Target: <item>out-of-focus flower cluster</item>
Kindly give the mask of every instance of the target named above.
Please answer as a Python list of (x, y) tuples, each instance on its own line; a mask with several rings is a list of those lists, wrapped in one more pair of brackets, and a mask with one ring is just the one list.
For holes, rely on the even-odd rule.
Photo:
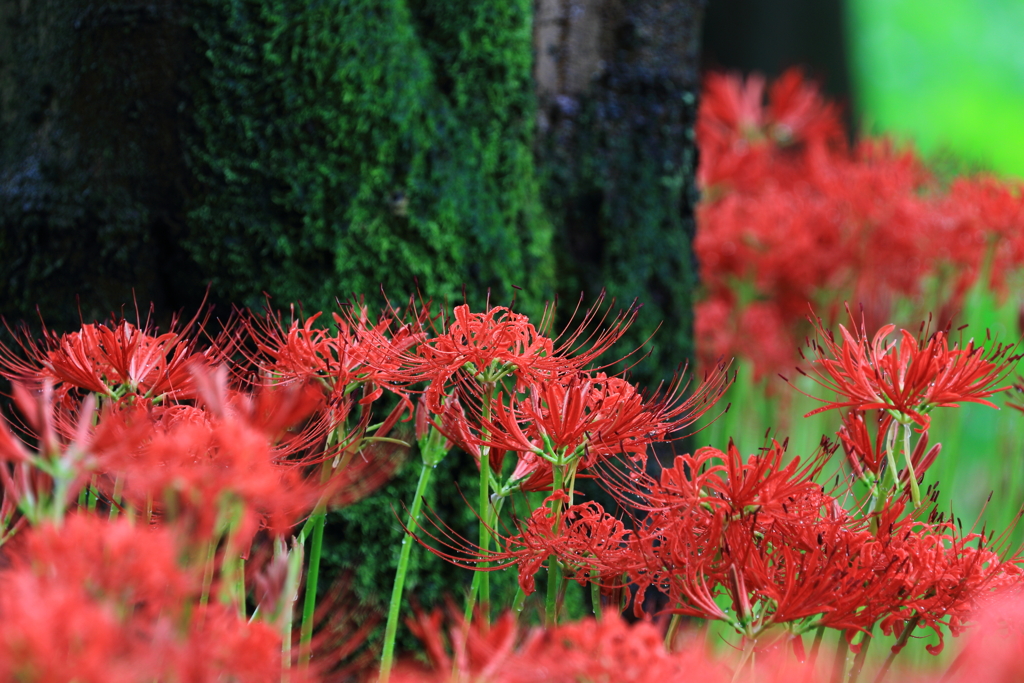
[[(666, 642), (664, 626), (645, 621), (630, 625), (617, 615), (589, 619), (548, 629), (518, 627), (508, 613), (492, 624), (467, 623), (455, 614), (446, 630), (442, 612), (418, 615), (409, 625), (424, 642), (429, 664), (405, 663), (391, 677), (397, 683), (534, 683), (540, 681), (604, 681), (626, 683), (653, 681), (728, 683), (742, 678), (757, 683), (822, 683), (852, 674), (857, 658), (840, 656), (838, 669), (833, 648), (821, 648), (820, 654), (804, 644), (802, 637), (781, 631), (751, 653), (715, 652), (704, 634), (688, 632)], [(961, 652), (945, 674), (926, 674), (900, 668), (897, 679), (917, 683), (969, 683), (980, 680), (993, 683), (1010, 683), (1020, 680), (1021, 658), (1024, 653), (1024, 599), (1018, 594), (983, 606)], [(752, 656), (756, 657), (757, 665), (744, 668)]]
[(890, 320), (896, 299), (918, 301), (917, 315), (933, 312), (944, 326), (962, 307), (965, 295), (978, 280), (1005, 295), (1011, 276), (1024, 265), (1024, 199), (1019, 185), (985, 176), (959, 179), (943, 188), (910, 149), (899, 149), (884, 140), (847, 141), (837, 108), (796, 70), (790, 70), (768, 86), (763, 78), (713, 74), (707, 78), (696, 129), (702, 160), (698, 173), (704, 199), (698, 208), (697, 252), (707, 296), (697, 305), (696, 338), (699, 353), (705, 365), (721, 357), (750, 359), (758, 377), (792, 368), (796, 352), (807, 333), (808, 302), (830, 324), (838, 320), (843, 300), (863, 305), (872, 329)]

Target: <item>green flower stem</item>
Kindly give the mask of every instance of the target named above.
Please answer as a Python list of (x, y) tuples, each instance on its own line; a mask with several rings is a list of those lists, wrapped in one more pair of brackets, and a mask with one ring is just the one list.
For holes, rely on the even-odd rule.
[(816, 661), (826, 628), (824, 625), (819, 625), (816, 630), (815, 636), (813, 642), (808, 658), (808, 666), (813, 667)]
[[(545, 607), (545, 625), (550, 627), (557, 625), (558, 600), (558, 594), (561, 581), (561, 571), (556, 555), (550, 554), (548, 560), (548, 577)], [(551, 505), (552, 529), (556, 532), (560, 524), (561, 500), (552, 500)], [(553, 484), (552, 491), (560, 491), (563, 486), (563, 471), (556, 464), (553, 468)]]
[(846, 667), (848, 651), (848, 643), (844, 631), (839, 631), (839, 640), (833, 663), (833, 669), (831, 677), (831, 683), (842, 683), (846, 671)]
[(901, 652), (908, 641), (912, 632), (917, 626), (920, 619), (919, 615), (916, 615), (906, 623), (895, 645), (892, 647), (890, 652), (875, 678), (873, 683), (882, 683), (891, 667), (897, 655)]
[(97, 475), (92, 475), (88, 490), (89, 492), (87, 506), (89, 513), (94, 512), (98, 498), (97, 479)]
[(275, 616), (279, 620), (279, 625), (282, 636), (282, 683), (287, 683), (291, 666), (292, 632), (294, 605), (297, 595), (301, 571), (304, 561), (304, 548), (302, 544), (294, 542), (290, 551), (286, 550), (282, 541), (275, 552), (287, 554), (287, 572), (285, 584), (280, 600), (278, 612)]
[(237, 572), (235, 588), (238, 599), (239, 618), (246, 619), (246, 604), (245, 565), (245, 558), (239, 557), (236, 561), (236, 568)]
[[(413, 546), (412, 537), (407, 533), (403, 538), (400, 556), (391, 598), (385, 632), (380, 672), (378, 679), (380, 683), (386, 683), (389, 678), (393, 662), (394, 648), (406, 576)], [(423, 463), (408, 519), (407, 527), (410, 531), (415, 528), (419, 520), (423, 499), (426, 493), (433, 467)]]
[(115, 480), (115, 483), (111, 499), (111, 504), (109, 514), (109, 520), (111, 521), (115, 520), (118, 514), (118, 500), (121, 496), (123, 491), (124, 482), (122, 477), (118, 476)]
[(912, 500), (915, 509), (921, 508), (921, 495), (912, 461), (911, 438), (911, 431), (912, 427), (909, 423), (904, 426), (904, 452), (910, 483)]
[(861, 640), (860, 644), (860, 648), (855, 657), (853, 665), (849, 676), (848, 683), (856, 683), (862, 671), (867, 655), (869, 647), (872, 641), (872, 636), (873, 624), (864, 635)]
[(514, 617), (518, 619), (519, 615), (521, 614), (524, 607), (526, 595), (525, 592), (521, 586), (519, 586), (515, 594), (512, 605), (512, 610)]
[(683, 616), (677, 613), (672, 615), (665, 637), (664, 644), (665, 650), (672, 653), (675, 638), (679, 628)]
[(302, 620), (300, 630), (300, 664), (307, 665), (312, 655), (310, 647), (312, 636), (314, 615), (319, 575), (319, 569), (326, 515), (324, 507), (322, 503), (314, 512), (313, 519), (311, 546), (307, 572)]
[(205, 606), (209, 599), (210, 587), (211, 589), (214, 570), (214, 561), (217, 543), (216, 538), (207, 543), (206, 556), (204, 560), (204, 570), (202, 584), (202, 590), (200, 598), (200, 606)]
[[(482, 445), (480, 449), (479, 519), (479, 539), (482, 552), (485, 556), (491, 549), (491, 530), (494, 526), (492, 518), (492, 507), (490, 499), (491, 490), (490, 486), (491, 472), (489, 459), (490, 447)], [(490, 601), (489, 572), (485, 571), (477, 572), (479, 589), (478, 596), (482, 619), (489, 624)], [(482, 401), (482, 419), (485, 425), (490, 418), (494, 386), (494, 382), (485, 382)], [(484, 425), (481, 429), (481, 440), (487, 440), (489, 433)]]
[(595, 617), (599, 622), (602, 618), (602, 611), (600, 585), (591, 577), (590, 582), (593, 613)]

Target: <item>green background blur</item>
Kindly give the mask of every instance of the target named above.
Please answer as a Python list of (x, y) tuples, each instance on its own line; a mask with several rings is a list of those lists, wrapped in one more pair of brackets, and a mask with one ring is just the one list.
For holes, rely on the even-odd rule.
[(970, 166), (1024, 177), (1024, 0), (847, 0), (847, 41), (854, 110), (865, 132), (890, 134), (901, 139), (911, 139), (925, 157), (955, 157)]

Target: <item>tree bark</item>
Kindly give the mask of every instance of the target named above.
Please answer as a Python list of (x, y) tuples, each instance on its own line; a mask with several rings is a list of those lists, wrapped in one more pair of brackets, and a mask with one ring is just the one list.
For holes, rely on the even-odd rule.
[(623, 306), (635, 300), (644, 306), (624, 348), (629, 351), (653, 336), (652, 356), (635, 370), (634, 376), (650, 385), (667, 378), (692, 355), (691, 295), (697, 279), (691, 248), (694, 225), (696, 147), (693, 134), (699, 86), (700, 27), (705, 3), (701, 0), (538, 0), (534, 33), (538, 98), (540, 103), (538, 156), (545, 180), (544, 197), (553, 221), (558, 228), (559, 294), (574, 301), (581, 291), (594, 298), (603, 288)]
[(198, 273), (176, 245), (184, 236), (183, 209), (186, 168), (181, 141), (185, 95), (180, 85), (189, 63), (189, 35), (179, 15), (179, 3), (168, 1), (90, 3), (83, 0), (0, 0), (0, 259), (0, 312), (9, 319), (29, 316), (38, 305), (48, 323), (62, 330), (77, 325), (80, 313), (86, 320), (101, 317), (132, 303), (134, 293), (142, 305), (153, 301), (162, 311), (188, 304), (186, 292), (199, 292)]

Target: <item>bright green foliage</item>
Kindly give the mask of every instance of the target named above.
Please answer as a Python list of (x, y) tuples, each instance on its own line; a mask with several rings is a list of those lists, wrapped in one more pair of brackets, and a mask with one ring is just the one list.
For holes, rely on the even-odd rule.
[(506, 303), (521, 286), (520, 306), (532, 311), (553, 292), (551, 229), (541, 212), (531, 150), (534, 105), (530, 81), (530, 2), (521, 0), (407, 2), (391, 0), (310, 3), (303, 0), (233, 0), (229, 2), (198, 1), (196, 30), (205, 46), (207, 60), (195, 90), (195, 133), (190, 142), (191, 163), (201, 186), (188, 215), (191, 253), (203, 267), (216, 273), (216, 293), (240, 304), (255, 304), (265, 290), (281, 302), (302, 301), (309, 310), (328, 306), (355, 293), (374, 295), (382, 286), (389, 296), (400, 300), (417, 289), (436, 298), (462, 299), (463, 284), (471, 301), (481, 302), (490, 287), (496, 300)]
[(1019, 125), (1024, 115), (1024, 41), (1024, 4), (1017, 0), (988, 0), (972, 2), (957, 0), (856, 0), (848, 4), (851, 56), (859, 113), (871, 130), (909, 138), (926, 154), (954, 154), (970, 163), (1005, 173), (1024, 175), (1024, 129)]

